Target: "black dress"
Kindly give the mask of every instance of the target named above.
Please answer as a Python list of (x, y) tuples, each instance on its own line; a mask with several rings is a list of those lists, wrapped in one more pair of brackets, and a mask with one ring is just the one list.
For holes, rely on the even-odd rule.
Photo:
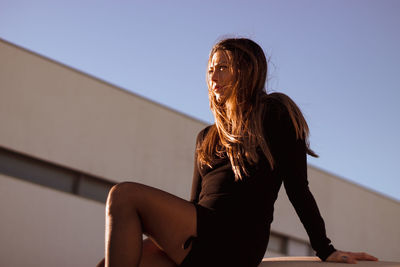
[[(307, 177), (306, 146), (304, 140), (296, 139), (294, 127), (285, 106), (274, 98), (267, 98), (265, 102), (263, 129), (268, 144), (276, 164), (273, 171), (265, 157), (261, 152), (259, 162), (250, 168), (250, 175), (236, 182), (229, 159), (225, 157), (218, 160), (212, 168), (200, 164), (195, 153), (194, 172), (191, 197), (197, 211), (197, 237), (190, 240), (193, 244), (191, 250), (180, 266), (188, 267), (203, 266), (211, 266), (247, 267), (258, 266), (264, 255), (267, 247), (270, 230), (270, 225), (273, 219), (274, 204), (277, 198), (280, 187), (283, 181), (286, 192), (309, 236), (312, 248), (317, 252), (317, 256), (324, 260), (335, 250), (326, 235), (325, 226), (313, 196), (309, 190)], [(197, 139), (197, 146), (201, 143), (211, 126), (208, 126), (199, 133)]]

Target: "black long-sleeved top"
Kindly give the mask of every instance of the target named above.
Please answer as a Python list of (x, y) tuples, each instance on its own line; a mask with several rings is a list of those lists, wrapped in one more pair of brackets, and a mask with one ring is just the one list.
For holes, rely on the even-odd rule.
[[(214, 216), (198, 214), (198, 232), (204, 233), (211, 230), (215, 226), (215, 232), (233, 232), (229, 237), (231, 242), (237, 242), (237, 246), (243, 245), (240, 249), (256, 251), (259, 246), (258, 252), (253, 256), (251, 251), (247, 256), (262, 257), (267, 245), (270, 226), (273, 219), (274, 204), (277, 198), (280, 187), (283, 181), (286, 192), (308, 234), (313, 249), (317, 252), (317, 256), (324, 260), (335, 250), (327, 236), (324, 223), (313, 196), (308, 187), (306, 155), (306, 148), (305, 141), (296, 138), (294, 127), (285, 106), (274, 98), (267, 98), (265, 102), (263, 125), (264, 136), (275, 161), (275, 166), (273, 171), (264, 155), (260, 152), (260, 159), (256, 165), (250, 167), (250, 175), (242, 180), (235, 181), (230, 161), (226, 156), (218, 160), (211, 168), (200, 163), (195, 153), (195, 160), (193, 180), (191, 195), (191, 201)], [(210, 127), (216, 126), (208, 126), (199, 133), (197, 139), (197, 146), (201, 143)], [(243, 246), (244, 240), (252, 242)], [(215, 218), (225, 218), (220, 220)]]

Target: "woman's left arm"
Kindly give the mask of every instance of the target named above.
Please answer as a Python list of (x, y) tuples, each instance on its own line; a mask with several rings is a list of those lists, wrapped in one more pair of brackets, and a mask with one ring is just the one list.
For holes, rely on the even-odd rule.
[(318, 257), (323, 261), (346, 262), (354, 262), (358, 259), (365, 260), (378, 260), (374, 257), (364, 253), (355, 253), (338, 251), (331, 245), (331, 241), (326, 235), (325, 224), (319, 210), (316, 202), (308, 186), (307, 170), (306, 145), (304, 139), (297, 139), (294, 127), (286, 108), (283, 108), (283, 111), (279, 113), (277, 124), (275, 128), (278, 132), (275, 141), (277, 141), (274, 146), (277, 168), (283, 180), (284, 186), (289, 199), (296, 211), (309, 237), (311, 245), (316, 252)]
[(336, 250), (331, 244), (331, 240), (326, 235), (325, 224), (319, 210), (316, 202), (312, 194), (309, 189), (307, 175), (306, 148), (305, 141), (300, 139), (296, 140), (295, 134), (286, 132), (282, 137), (288, 137), (284, 143), (281, 152), (281, 156), (277, 167), (282, 177), (285, 189), (289, 199), (296, 211), (309, 237), (311, 245), (316, 252), (318, 257), (324, 261)]

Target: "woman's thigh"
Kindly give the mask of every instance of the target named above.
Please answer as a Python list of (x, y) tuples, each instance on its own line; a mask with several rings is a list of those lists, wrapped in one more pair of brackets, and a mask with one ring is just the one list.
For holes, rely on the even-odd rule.
[(166, 192), (149, 186), (131, 182), (126, 182), (117, 185), (112, 188), (109, 195), (108, 204), (112, 206), (113, 204), (118, 203), (125, 206), (134, 208), (138, 213), (141, 223), (143, 232), (150, 237), (155, 244), (164, 252), (165, 252), (172, 261), (179, 265), (190, 251), (191, 247), (184, 249), (183, 245), (190, 236), (197, 236), (196, 223), (196, 210), (194, 205), (190, 202)]
[(147, 239), (143, 240), (143, 244), (142, 255), (140, 263), (140, 267), (155, 267), (153, 266), (162, 267), (177, 267), (177, 264), (172, 261), (167, 254), (156, 245), (150, 238), (145, 238)]

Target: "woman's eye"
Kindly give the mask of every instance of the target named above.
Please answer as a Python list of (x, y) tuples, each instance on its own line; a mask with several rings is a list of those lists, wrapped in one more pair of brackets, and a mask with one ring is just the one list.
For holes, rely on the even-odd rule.
[(229, 67), (225, 66), (217, 66), (215, 70), (214, 69), (210, 69), (208, 70), (208, 74), (210, 74), (210, 75), (214, 73), (215, 71), (216, 70), (221, 71), (219, 72), (224, 71)]

